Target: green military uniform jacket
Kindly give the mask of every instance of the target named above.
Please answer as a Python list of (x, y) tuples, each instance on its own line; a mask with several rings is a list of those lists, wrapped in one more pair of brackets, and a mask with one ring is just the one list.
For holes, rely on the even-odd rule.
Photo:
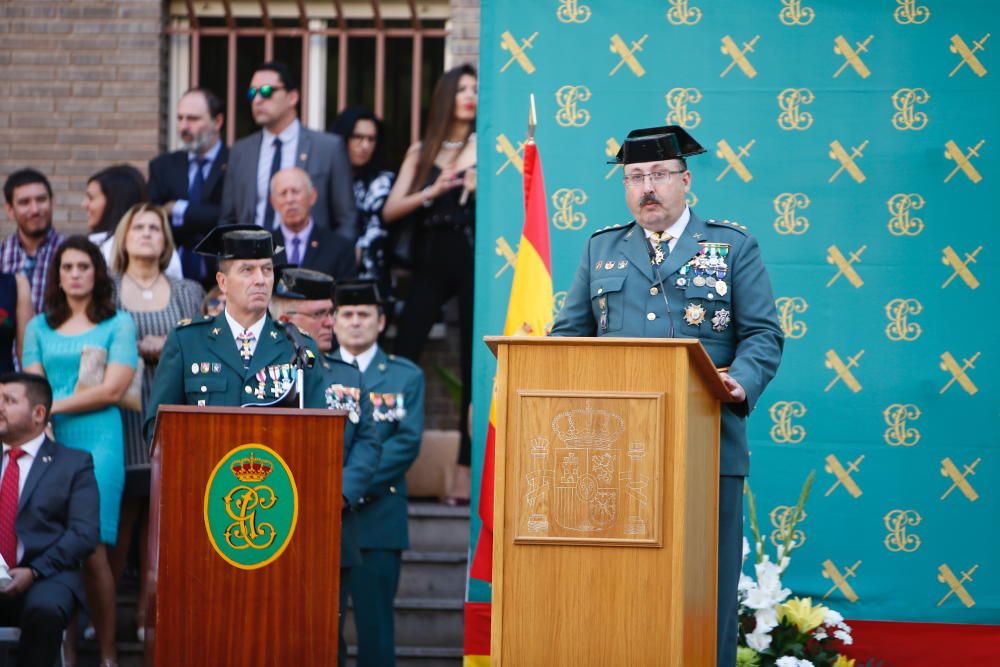
[[(720, 470), (721, 475), (746, 476), (750, 470), (745, 419), (778, 369), (784, 338), (777, 320), (770, 282), (756, 241), (743, 226), (728, 221), (702, 220), (693, 213), (672, 251), (658, 267), (667, 299), (666, 304), (650, 258), (650, 247), (642, 228), (634, 221), (624, 226), (599, 231), (590, 238), (563, 307), (553, 325), (551, 336), (670, 337), (682, 338), (698, 338), (717, 367), (729, 367), (728, 373), (744, 387), (748, 398), (742, 404), (722, 403)], [(704, 248), (720, 255), (725, 247), (726, 288), (694, 284), (695, 264)]]
[[(371, 415), (382, 449), (378, 467), (365, 493), (358, 514), (360, 522), (360, 544), (363, 549), (382, 549), (403, 550), (409, 547), (408, 530), (407, 495), (405, 474), (419, 453), (424, 417), (424, 377), (421, 369), (408, 360), (387, 354), (379, 347), (363, 375), (364, 386), (372, 407)], [(339, 349), (331, 357), (341, 360)]]

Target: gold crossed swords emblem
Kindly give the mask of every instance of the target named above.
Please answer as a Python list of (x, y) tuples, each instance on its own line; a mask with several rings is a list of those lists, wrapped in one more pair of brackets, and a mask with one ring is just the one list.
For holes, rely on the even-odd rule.
[(499, 278), (507, 269), (515, 266), (517, 257), (517, 253), (510, 245), (504, 237), (500, 236), (496, 241), (495, 251), (497, 255), (503, 258), (505, 263), (501, 267), (495, 274), (495, 278)]
[(742, 158), (748, 156), (750, 150), (755, 143), (755, 139), (742, 146), (735, 152), (725, 139), (717, 141), (717, 156), (725, 160), (727, 165), (717, 177), (718, 182), (731, 170), (735, 171), (740, 178), (745, 182), (749, 182), (753, 178), (752, 174), (742, 161)]
[(508, 31), (504, 31), (501, 36), (501, 48), (509, 52), (511, 56), (501, 68), (500, 73), (504, 72), (516, 61), (528, 75), (535, 72), (536, 68), (525, 52), (532, 47), (532, 43), (539, 33), (537, 31), (527, 38), (518, 43), (517, 39)]
[(970, 158), (979, 157), (979, 151), (986, 141), (982, 139), (973, 147), (969, 147), (968, 153), (963, 152), (955, 142), (951, 140), (946, 142), (945, 157), (955, 162), (956, 166), (948, 175), (944, 180), (945, 183), (949, 182), (960, 170), (974, 183), (978, 183), (982, 180), (982, 176), (972, 163)]
[(849, 154), (838, 140), (835, 140), (830, 143), (829, 157), (840, 163), (840, 166), (828, 180), (831, 184), (845, 169), (856, 182), (861, 183), (865, 181), (866, 177), (854, 160), (863, 156), (863, 152), (869, 143), (868, 139), (864, 141), (860, 145), (852, 148)]
[(848, 356), (845, 363), (834, 350), (830, 349), (825, 354), (825, 361), (824, 365), (835, 372), (835, 377), (828, 383), (823, 392), (828, 392), (837, 382), (842, 380), (850, 389), (853, 393), (861, 392), (862, 386), (850, 369), (859, 366), (858, 360), (865, 354), (863, 349), (853, 356)]
[(948, 77), (953, 77), (963, 65), (968, 65), (971, 70), (979, 77), (983, 77), (987, 74), (987, 70), (979, 59), (975, 54), (985, 49), (985, 44), (990, 37), (990, 33), (988, 33), (978, 41), (974, 40), (972, 49), (957, 33), (951, 37), (951, 42), (950, 51), (960, 56), (961, 60), (950, 73)]
[(826, 286), (829, 287), (843, 275), (855, 288), (859, 288), (865, 283), (852, 265), (860, 262), (862, 253), (866, 250), (867, 246), (863, 245), (856, 250), (850, 253), (846, 258), (836, 245), (831, 245), (827, 250), (827, 262), (836, 265), (838, 269), (837, 273), (829, 280)]
[(852, 473), (859, 471), (860, 463), (866, 458), (863, 454), (853, 461), (849, 461), (846, 468), (840, 462), (835, 455), (831, 454), (825, 458), (826, 463), (825, 468), (826, 472), (834, 475), (837, 479), (824, 495), (828, 497), (841, 485), (855, 498), (860, 497), (863, 493), (861, 489), (851, 476)]
[(497, 136), (496, 145), (496, 151), (506, 156), (506, 160), (495, 172), (497, 176), (504, 171), (508, 166), (513, 165), (517, 171), (523, 173), (523, 161), (522, 157), (525, 143), (519, 141), (516, 148), (505, 135), (502, 133)]
[(957, 577), (947, 564), (941, 564), (938, 568), (939, 573), (937, 577), (938, 581), (948, 586), (949, 590), (939, 601), (936, 606), (940, 607), (953, 594), (957, 596), (965, 606), (970, 608), (975, 605), (975, 601), (963, 584), (973, 581), (972, 576), (978, 568), (979, 564), (974, 564), (972, 568), (961, 572), (961, 578)]
[(968, 376), (967, 371), (975, 368), (975, 363), (981, 353), (977, 352), (970, 359), (964, 359), (961, 367), (952, 354), (946, 351), (940, 356), (941, 360), (940, 369), (949, 372), (952, 376), (949, 380), (939, 392), (939, 394), (943, 394), (957, 381), (962, 388), (970, 395), (975, 395), (978, 391), (977, 387)]
[(979, 498), (978, 494), (969, 482), (967, 478), (975, 474), (975, 469), (981, 461), (981, 457), (974, 460), (971, 464), (963, 466), (963, 472), (959, 470), (949, 456), (941, 460), (942, 466), (940, 470), (941, 475), (952, 480), (952, 484), (939, 499), (944, 500), (956, 488), (960, 489), (967, 499), (974, 502)]
[(834, 562), (828, 559), (823, 562), (823, 569), (822, 576), (832, 581), (833, 585), (822, 597), (825, 601), (834, 591), (839, 589), (846, 599), (852, 602), (856, 602), (860, 598), (847, 580), (848, 579), (855, 576), (855, 572), (862, 562), (860, 559), (852, 566), (847, 568), (841, 573)]
[(947, 287), (956, 277), (961, 277), (964, 282), (972, 289), (977, 289), (980, 284), (978, 280), (967, 266), (971, 263), (976, 263), (976, 257), (984, 246), (980, 245), (975, 250), (970, 253), (964, 253), (965, 259), (960, 259), (958, 255), (951, 246), (946, 246), (943, 250), (942, 263), (953, 268), (953, 274), (941, 285), (942, 289)]
[(844, 57), (845, 61), (832, 77), (837, 78), (849, 65), (863, 78), (867, 78), (871, 73), (869, 69), (861, 59), (860, 54), (868, 51), (868, 46), (873, 39), (873, 35), (869, 35), (863, 42), (857, 42), (853, 48), (841, 34), (834, 39), (834, 52)]
[(611, 35), (610, 52), (620, 55), (620, 60), (610, 72), (608, 76), (613, 76), (624, 65), (628, 65), (629, 69), (638, 77), (642, 77), (646, 73), (644, 68), (634, 55), (638, 51), (642, 51), (642, 46), (648, 37), (646, 33), (637, 41), (632, 41), (630, 49), (618, 34)]
[(727, 35), (721, 38), (722, 44), (720, 48), (721, 53), (731, 56), (732, 62), (720, 73), (720, 78), (725, 77), (736, 65), (749, 78), (753, 78), (757, 75), (757, 71), (747, 58), (746, 54), (754, 52), (754, 47), (759, 39), (760, 35), (755, 35), (751, 41), (743, 43), (742, 48), (736, 45), (731, 36)]

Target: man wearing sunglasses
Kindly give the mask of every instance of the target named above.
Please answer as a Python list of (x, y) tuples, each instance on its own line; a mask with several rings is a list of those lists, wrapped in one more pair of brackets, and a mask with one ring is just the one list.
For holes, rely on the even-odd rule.
[(285, 167), (299, 167), (309, 174), (317, 194), (316, 202), (312, 209), (312, 219), (317, 226), (336, 231), (353, 243), (356, 236), (356, 216), (352, 184), (352, 173), (343, 142), (338, 136), (305, 128), (298, 119), (299, 87), (298, 80), (286, 64), (271, 60), (259, 66), (252, 76), (247, 94), (254, 120), (262, 129), (236, 142), (231, 149), (223, 193), (222, 223), (256, 224), (270, 231), (278, 230), (280, 215), (273, 207), (268, 196), (271, 178)]
[(735, 663), (738, 614), (737, 588), (741, 567), (743, 525), (742, 502), (744, 480), (750, 471), (746, 419), (778, 368), (784, 339), (777, 320), (770, 281), (756, 240), (743, 225), (726, 220), (700, 219), (685, 202), (693, 181), (685, 159), (706, 151), (679, 125), (635, 130), (626, 137), (614, 163), (623, 165), (625, 199), (634, 221), (597, 232), (589, 239), (575, 278), (550, 334), (558, 336), (595, 336), (698, 339), (708, 352), (729, 392), (731, 401), (721, 405), (718, 558), (717, 666), (732, 667)]

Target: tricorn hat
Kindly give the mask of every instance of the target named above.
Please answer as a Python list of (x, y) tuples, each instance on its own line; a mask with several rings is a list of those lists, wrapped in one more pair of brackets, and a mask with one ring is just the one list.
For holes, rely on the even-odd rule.
[(256, 225), (248, 224), (218, 225), (208, 233), (194, 249), (196, 253), (206, 256), (216, 257), (221, 260), (232, 259), (269, 259), (273, 257), (276, 251), (274, 247), (272, 234)]
[(356, 280), (350, 281), (338, 282), (334, 288), (334, 307), (358, 305), (386, 305), (375, 280)]
[(334, 280), (331, 276), (318, 271), (290, 266), (280, 268), (280, 275), (275, 287), (275, 297), (297, 300), (322, 300), (331, 299), (334, 284)]
[(671, 159), (680, 159), (707, 152), (683, 127), (672, 125), (633, 130), (628, 135), (618, 152), (615, 159), (607, 164), (626, 164), (661, 161)]

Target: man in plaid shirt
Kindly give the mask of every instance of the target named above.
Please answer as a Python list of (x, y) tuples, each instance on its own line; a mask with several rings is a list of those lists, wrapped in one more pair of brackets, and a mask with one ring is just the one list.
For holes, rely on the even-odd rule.
[(31, 285), (31, 295), (35, 314), (43, 310), (47, 270), (52, 256), (64, 238), (52, 228), (52, 189), (46, 177), (37, 170), (26, 168), (12, 173), (8, 177), (3, 187), (7, 214), (17, 225), (17, 231), (0, 243), (0, 272), (9, 273), (23, 272)]

